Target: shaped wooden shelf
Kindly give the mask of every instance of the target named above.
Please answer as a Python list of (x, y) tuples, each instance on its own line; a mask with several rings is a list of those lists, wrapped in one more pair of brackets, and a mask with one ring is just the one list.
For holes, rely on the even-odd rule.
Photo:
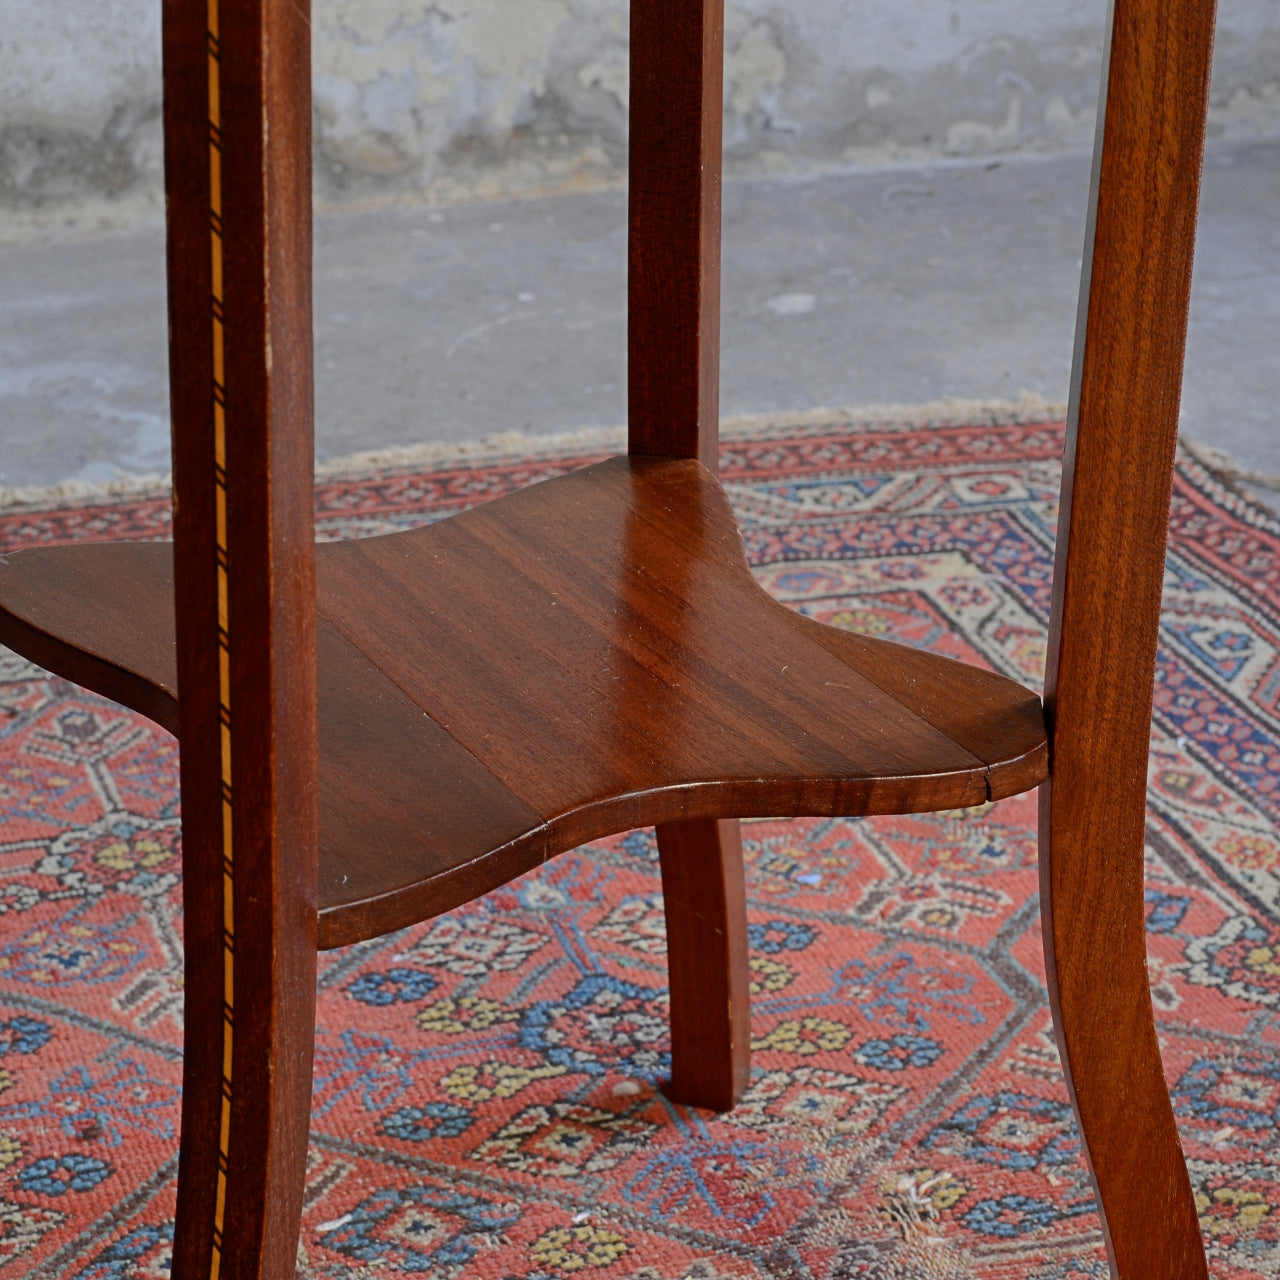
[[(697, 460), (613, 458), (417, 530), (318, 547), (320, 726), (320, 942), (326, 948), (361, 940), (448, 910), (587, 840), (633, 827), (688, 818), (921, 812), (972, 805), (1032, 788), (1047, 776), (1046, 739), (1039, 697), (1006, 678), (921, 651), (813, 623), (772, 600), (752, 579), (725, 493)], [(0, 562), (0, 640), (59, 674), (123, 703), (176, 733), (178, 716), (170, 544), (129, 543), (28, 550)]]

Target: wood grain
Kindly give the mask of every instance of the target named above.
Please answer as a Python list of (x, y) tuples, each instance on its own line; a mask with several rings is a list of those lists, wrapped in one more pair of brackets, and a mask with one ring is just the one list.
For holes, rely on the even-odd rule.
[[(1037, 696), (1003, 677), (922, 652), (826, 628), (771, 601), (750, 575), (727, 501), (717, 481), (697, 461), (618, 457), (412, 532), (318, 547), (320, 633), (321, 945), (366, 938), (449, 908), (582, 841), (640, 825), (725, 817), (886, 813), (957, 807), (1036, 786), (1045, 775), (1045, 740)], [(174, 722), (166, 546), (35, 549), (14, 554), (0, 570), (0, 641), (30, 648), (38, 631), (40, 660), (69, 678), (92, 682), (107, 668), (117, 695), (144, 710), (165, 702), (161, 724)], [(104, 557), (126, 556), (128, 568), (103, 572)]]
[(311, 386), (310, 31), (306, 6), (298, 0), (212, 0), (206, 5), (166, 0), (163, 13), (171, 383), (175, 496), (173, 573), (182, 791), (186, 1002), (182, 1133), (173, 1271), (178, 1277), (290, 1277), (294, 1274), (309, 1126), (317, 931), (316, 668)]
[(1165, 1084), (1149, 995), (1144, 930), (1143, 871), (1147, 765), (1158, 623), (1213, 33), (1214, 4), (1205, 0), (1116, 0), (1105, 92), (1105, 124), (1095, 169), (1060, 521), (1046, 698), (1052, 731), (1052, 783), (1041, 792), (1041, 873), (1049, 986), (1063, 1059), (1096, 1187), (1113, 1270), (1125, 1280), (1178, 1280), (1207, 1275), (1200, 1228)]

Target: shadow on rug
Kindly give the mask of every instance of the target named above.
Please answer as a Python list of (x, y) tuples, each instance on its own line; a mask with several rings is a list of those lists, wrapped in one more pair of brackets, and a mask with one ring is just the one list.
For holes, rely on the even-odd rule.
[[(455, 914), (322, 958), (311, 1160), (299, 1273), (328, 1278), (412, 1274), (522, 1278), (1032, 1278), (1105, 1276), (1099, 1231), (1045, 1005), (1037, 899), (1034, 795), (976, 809), (922, 817), (746, 823), (752, 945), (754, 1076), (745, 1102), (724, 1118), (672, 1106), (660, 1091), (669, 1064), (664, 930), (653, 833), (640, 830), (578, 850)], [(0, 1274), (109, 1278), (166, 1275), (176, 1166), (182, 1008), (176, 743), (144, 720), (0, 652)], [(1275, 825), (1280, 797), (1280, 524), (1184, 456), (1177, 474), (1152, 746), (1147, 892), (1151, 974), (1165, 1058), (1216, 1277), (1280, 1276), (1280, 926)], [(726, 439), (722, 469), (760, 579), (776, 596), (819, 619), (985, 664), (1034, 685), (1042, 674), (1062, 424), (1020, 421), (882, 425), (826, 419)], [(356, 536), (417, 524), (601, 456), (588, 439), (557, 452), (437, 461), (322, 479), (318, 515), (324, 537)], [(145, 493), (74, 505), (0, 508), (0, 551), (47, 541), (164, 536), (168, 501)]]

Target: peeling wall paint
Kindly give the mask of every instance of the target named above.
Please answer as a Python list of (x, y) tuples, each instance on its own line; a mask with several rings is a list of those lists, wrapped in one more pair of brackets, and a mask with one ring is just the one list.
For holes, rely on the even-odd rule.
[[(447, 199), (576, 187), (617, 180), (625, 158), (628, 12), (620, 0), (313, 0), (316, 181), (322, 197), (335, 200), (405, 194)], [(1105, 0), (732, 0), (726, 13), (725, 146), (730, 171), (761, 173), (892, 160), (1078, 148), (1092, 140)], [(159, 0), (0, 0), (0, 204), (12, 209), (94, 198), (156, 200), (159, 188)], [(1280, 6), (1273, 0), (1221, 0), (1214, 88), (1214, 132), (1280, 134)]]

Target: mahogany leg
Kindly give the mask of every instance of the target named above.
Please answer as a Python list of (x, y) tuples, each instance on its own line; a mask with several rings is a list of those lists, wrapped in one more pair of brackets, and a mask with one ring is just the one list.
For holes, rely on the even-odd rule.
[[(1068, 781), (1055, 801), (1049, 782), (1040, 791), (1041, 885), (1049, 995), (1064, 1070), (1082, 1135), (1113, 1273), (1122, 1280), (1204, 1280), (1207, 1274), (1200, 1227), (1165, 1080), (1155, 1028), (1146, 962), (1141, 822), (1112, 828), (1089, 823), (1087, 810), (1097, 810)], [(1145, 797), (1145, 778), (1139, 777), (1138, 812)]]
[[(723, 0), (697, 0), (673, 5), (661, 0), (634, 0), (631, 6), (631, 68), (628, 320), (628, 451), (633, 455), (697, 457), (714, 472), (717, 468), (723, 62)], [(657, 832), (666, 913), (671, 996), (672, 1080), (667, 1094), (676, 1102), (719, 1111), (731, 1109), (744, 1091), (749, 1073), (749, 988), (741, 842), (738, 821), (706, 819), (658, 825)]]
[(1067, 438), (1045, 685), (1052, 779), (1040, 794), (1041, 886), (1049, 992), (1062, 1059), (1096, 1189), (1111, 1265), (1121, 1280), (1198, 1280), (1207, 1274), (1200, 1227), (1163, 1074), (1146, 968), (1143, 878), (1147, 769), (1166, 540), (1214, 28), (1214, 0), (1113, 0), (1112, 32), (1103, 83), (1101, 148), (1095, 160)]
[(740, 826), (737, 820), (707, 819), (664, 824), (656, 827), (666, 916), (671, 999), (672, 1077), (667, 1093), (674, 1102), (719, 1111), (730, 1110), (746, 1089), (750, 1065), (749, 985), (746, 909)]

